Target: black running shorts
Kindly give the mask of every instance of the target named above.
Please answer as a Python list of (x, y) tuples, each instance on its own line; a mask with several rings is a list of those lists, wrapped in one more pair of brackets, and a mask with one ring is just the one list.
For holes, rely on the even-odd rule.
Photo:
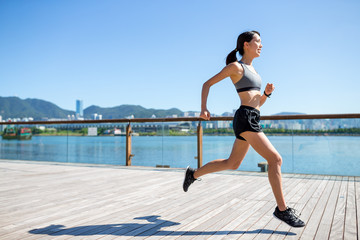
[(233, 127), (236, 138), (246, 141), (243, 137), (240, 136), (240, 134), (247, 131), (256, 132), (261, 132), (262, 130), (260, 124), (259, 125), (260, 119), (260, 111), (252, 107), (242, 105), (236, 112), (233, 121)]

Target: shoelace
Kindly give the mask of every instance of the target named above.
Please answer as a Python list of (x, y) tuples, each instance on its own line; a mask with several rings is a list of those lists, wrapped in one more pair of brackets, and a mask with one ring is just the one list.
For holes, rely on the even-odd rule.
[(297, 213), (299, 212), (293, 208), (288, 207), (287, 209), (295, 218), (296, 216), (296, 220), (297, 218), (298, 220), (301, 215), (301, 213)]

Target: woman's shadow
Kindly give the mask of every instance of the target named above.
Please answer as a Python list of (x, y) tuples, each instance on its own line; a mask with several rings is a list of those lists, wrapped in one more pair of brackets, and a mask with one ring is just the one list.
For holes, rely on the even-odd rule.
[(64, 236), (62, 235), (79, 236), (104, 235), (127, 236), (161, 236), (172, 235), (176, 236), (187, 235), (217, 235), (256, 234), (261, 232), (261, 234), (297, 235), (295, 233), (282, 231), (274, 231), (266, 229), (259, 229), (251, 231), (170, 231), (162, 230), (162, 228), (181, 224), (181, 223), (159, 219), (162, 216), (155, 215), (148, 216), (133, 218), (136, 220), (147, 220), (147, 223), (122, 223), (116, 224), (96, 225), (80, 226), (67, 228), (63, 225), (52, 225), (42, 228), (29, 230), (29, 233), (34, 234), (39, 234), (53, 236)]

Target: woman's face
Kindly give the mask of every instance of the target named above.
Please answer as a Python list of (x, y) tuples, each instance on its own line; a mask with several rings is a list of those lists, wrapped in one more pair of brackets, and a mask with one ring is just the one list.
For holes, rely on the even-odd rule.
[(259, 35), (255, 33), (251, 41), (249, 42), (245, 42), (244, 47), (244, 52), (254, 57), (259, 57), (261, 52), (262, 46), (261, 39)]

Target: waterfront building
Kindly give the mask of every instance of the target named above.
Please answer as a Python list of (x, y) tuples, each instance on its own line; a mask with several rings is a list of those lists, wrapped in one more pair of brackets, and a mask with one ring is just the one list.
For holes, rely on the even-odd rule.
[(82, 117), (83, 117), (83, 100), (76, 100), (76, 116), (77, 118)]
[(95, 113), (91, 115), (93, 120), (102, 120), (102, 115), (100, 114)]
[(214, 123), (212, 122), (206, 122), (205, 124), (205, 128), (208, 129), (213, 129), (214, 127)]
[(221, 128), (231, 128), (231, 121), (218, 121), (218, 126), (216, 127)]
[(304, 130), (305, 129), (304, 125), (301, 124), (297, 122), (296, 122), (294, 123), (293, 124), (292, 129), (295, 130)]

